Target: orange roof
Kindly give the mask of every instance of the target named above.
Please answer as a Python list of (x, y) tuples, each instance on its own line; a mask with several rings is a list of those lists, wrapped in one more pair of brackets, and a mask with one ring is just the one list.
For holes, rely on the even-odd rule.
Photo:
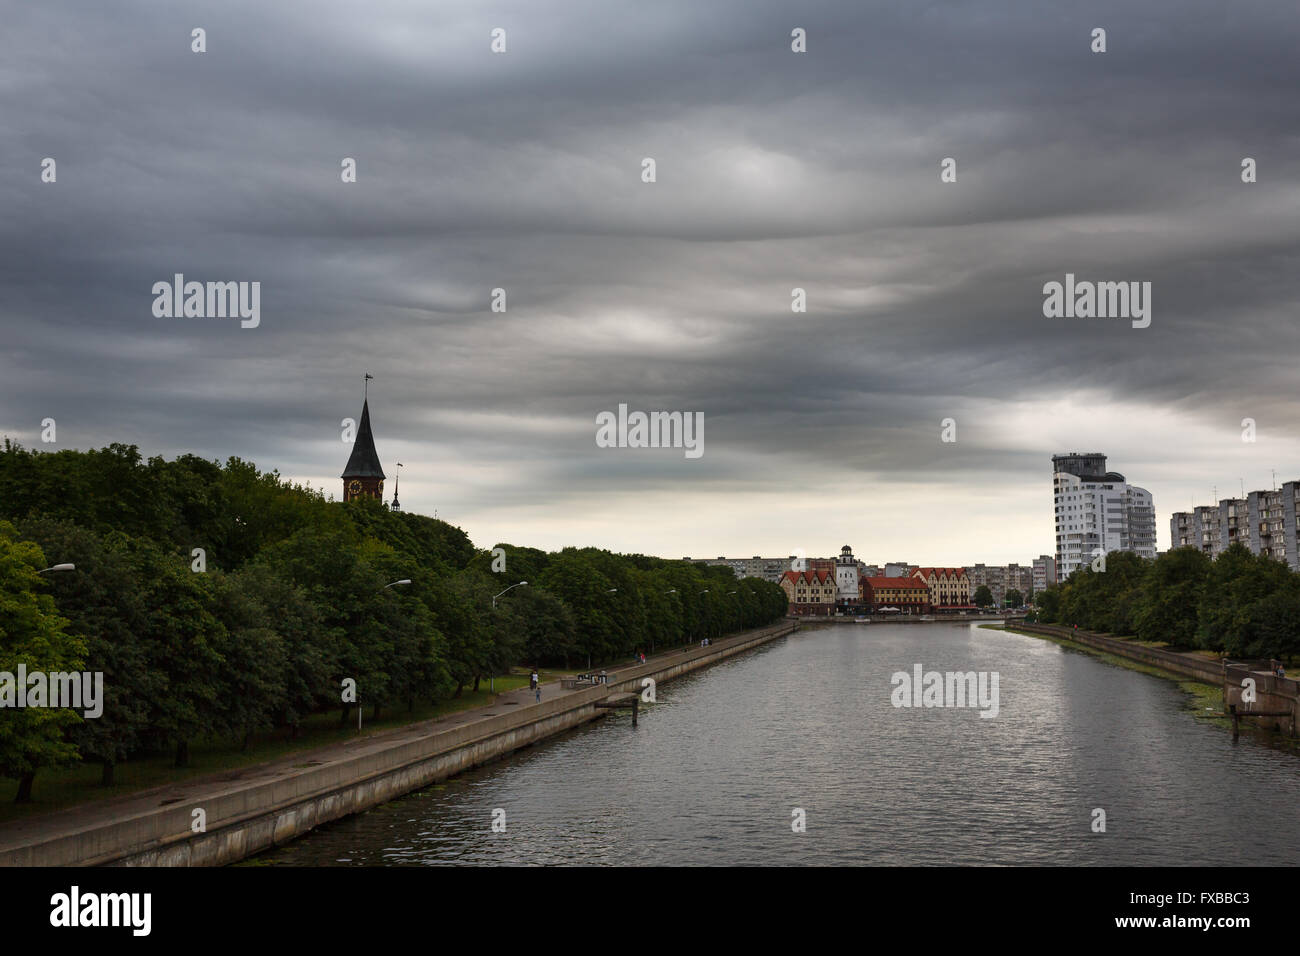
[(789, 579), (797, 584), (801, 583), (812, 584), (835, 584), (835, 577), (831, 571), (822, 569), (800, 572), (789, 570), (783, 573), (782, 581)]
[(868, 577), (863, 579), (868, 582), (873, 589), (884, 589), (884, 588), (917, 590), (922, 589), (928, 589), (928, 585), (924, 582), (913, 577)]
[(962, 576), (966, 573), (964, 568), (939, 567), (922, 567), (913, 572), (914, 576), (918, 574), (928, 578), (932, 572), (935, 576), (946, 575), (950, 577), (955, 576)]

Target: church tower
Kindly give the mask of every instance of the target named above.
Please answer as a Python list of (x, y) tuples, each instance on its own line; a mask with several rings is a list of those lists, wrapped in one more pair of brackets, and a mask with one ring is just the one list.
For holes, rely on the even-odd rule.
[(343, 498), (346, 502), (365, 495), (382, 500), (385, 475), (376, 452), (370, 421), (367, 396), (363, 403), (363, 411), (352, 451), (342, 476), (344, 489)]

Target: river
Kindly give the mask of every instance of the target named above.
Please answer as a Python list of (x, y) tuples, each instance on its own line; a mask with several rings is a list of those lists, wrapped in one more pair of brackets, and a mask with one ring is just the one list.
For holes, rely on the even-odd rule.
[[(1130, 671), (1042, 640), (963, 624), (812, 626), (743, 655), (658, 687), (656, 704), (642, 706), (638, 728), (621, 712), (474, 771), (318, 830), (250, 861), (251, 865), (393, 865), (447, 864), (802, 865), (1293, 865), (1300, 857), (1300, 757), (1228, 733), (1192, 715), (1189, 698), (1174, 682)], [(976, 707), (894, 707), (892, 673), (911, 673), (917, 663), (927, 670), (997, 673), (999, 712), (985, 719)], [(1105, 832), (1094, 832), (1094, 809), (1105, 810)], [(494, 811), (504, 811), (504, 832), (493, 832)], [(792, 829), (796, 809), (803, 811), (804, 833)]]

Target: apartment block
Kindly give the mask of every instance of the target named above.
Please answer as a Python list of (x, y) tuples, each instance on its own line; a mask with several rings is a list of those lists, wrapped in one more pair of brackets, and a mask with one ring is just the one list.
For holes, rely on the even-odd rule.
[(1099, 453), (1053, 455), (1053, 484), (1056, 528), (1056, 562), (1057, 580), (1062, 581), (1098, 556), (1115, 551), (1128, 551), (1147, 558), (1155, 557), (1155, 514), (1150, 491), (1128, 483), (1123, 474), (1106, 470), (1106, 455)]
[(1032, 561), (1032, 583), (1034, 593), (1040, 592), (1056, 582), (1056, 574), (1055, 559), (1049, 555), (1042, 555)]
[[(785, 558), (766, 558), (757, 555), (747, 559), (719, 557), (715, 559), (706, 559), (701, 562), (710, 566), (728, 566), (737, 578), (756, 577), (775, 583), (779, 583), (784, 572), (793, 568), (796, 556)], [(683, 561), (692, 562), (692, 558), (686, 557)]]
[(1297, 515), (1300, 511), (1300, 480), (1283, 483), (1281, 489), (1252, 491), (1244, 498), (1223, 499), (1217, 505), (1197, 507), (1191, 512), (1175, 512), (1170, 519), (1171, 547), (1192, 546), (1213, 558), (1238, 541), (1255, 554), (1263, 554), (1286, 563), (1294, 570), (1300, 571), (1300, 550), (1297, 546)]

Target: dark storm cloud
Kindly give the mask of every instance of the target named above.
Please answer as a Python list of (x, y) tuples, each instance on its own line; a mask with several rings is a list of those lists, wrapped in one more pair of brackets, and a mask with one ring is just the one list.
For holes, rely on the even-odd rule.
[[(1246, 413), (1272, 424), (1276, 465), (1297, 469), (1295, 422), (1295, 319), (1300, 165), (1295, 156), (1298, 17), (1290, 4), (1085, 4), (1054, 11), (1033, 3), (793, 4), (789, 3), (313, 4), (42, 4), (14, 14), (0, 40), (0, 102), (8, 135), (0, 142), (1, 430), (32, 441), (41, 417), (59, 419), (61, 445), (135, 441), (149, 453), (236, 454), (329, 485), (342, 462), (339, 420), (357, 414), (359, 374), (373, 371), (381, 454), (411, 457), (409, 504), (453, 500), (468, 514), (533, 498), (561, 508), (606, 492), (675, 488), (688, 512), (731, 488), (778, 494), (811, 478), (939, 484), (959, 474), (1034, 488), (1100, 406), (1158, 410), (1232, 430)], [(705, 412), (705, 457), (612, 454), (593, 445), (595, 415), (620, 404)], [(254, 331), (223, 320), (154, 319), (150, 286), (179, 272), (194, 280), (261, 280), (263, 325)], [(1041, 287), (1064, 276), (1153, 282), (1153, 324), (1043, 318)], [(1139, 466), (1213, 474), (1217, 457), (1172, 436)], [(957, 446), (938, 444), (939, 420), (952, 415), (962, 428)], [(1241, 157), (1260, 161), (1260, 183), (1240, 183)], [(359, 183), (339, 183), (341, 157), (358, 159)], [(489, 30), (508, 30), (508, 54), (488, 53)], [(39, 183), (40, 159), (58, 159), (58, 184)], [(487, 311), (491, 288), (508, 290), (509, 313)], [(808, 29), (808, 54), (789, 53), (793, 26)], [(957, 159), (958, 183), (939, 183), (939, 160)], [(1108, 29), (1108, 53), (1088, 52), (1094, 26)], [(809, 313), (791, 314), (790, 289), (807, 289)], [(207, 29), (208, 53), (190, 53), (189, 30)], [(639, 182), (643, 156), (657, 159), (658, 183)], [(1083, 394), (1069, 414), (1041, 403)], [(1141, 443), (1117, 433), (1108, 447), (1134, 451)]]

